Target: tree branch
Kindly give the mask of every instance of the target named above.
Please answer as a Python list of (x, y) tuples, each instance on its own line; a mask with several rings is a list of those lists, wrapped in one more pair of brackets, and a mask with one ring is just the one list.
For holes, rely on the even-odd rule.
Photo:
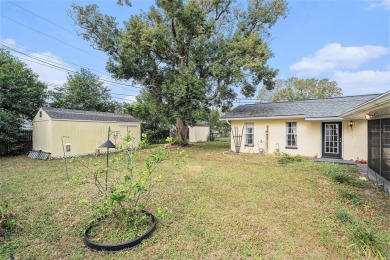
[(212, 93), (214, 94), (210, 96), (206, 96), (205, 99), (206, 100), (210, 101), (211, 100), (215, 99), (219, 92), (221, 81), (222, 80), (218, 79), (217, 84), (217, 86), (214, 93)]

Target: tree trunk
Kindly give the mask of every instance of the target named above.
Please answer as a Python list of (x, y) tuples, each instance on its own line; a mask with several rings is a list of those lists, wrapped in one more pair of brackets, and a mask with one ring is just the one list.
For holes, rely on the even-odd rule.
[(182, 145), (187, 144), (187, 134), (188, 124), (184, 123), (181, 118), (177, 118), (176, 121), (176, 139), (179, 145)]

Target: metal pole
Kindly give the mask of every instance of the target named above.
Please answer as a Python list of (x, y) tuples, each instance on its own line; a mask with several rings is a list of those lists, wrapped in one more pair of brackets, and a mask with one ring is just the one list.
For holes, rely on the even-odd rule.
[[(108, 171), (109, 155), (109, 149), (107, 146), (107, 150), (106, 165), (106, 188), (105, 186), (106, 190), (106, 198), (107, 200), (108, 184)], [(108, 136), (107, 140), (109, 140), (110, 134), (111, 130), (110, 132), (110, 126), (108, 129)]]
[(108, 183), (107, 185), (108, 181), (108, 166), (109, 156), (108, 158), (109, 154), (109, 148), (107, 148), (107, 155), (106, 170), (106, 188), (105, 186), (106, 190), (106, 199), (107, 199)]
[(69, 136), (64, 136), (61, 138), (63, 151), (65, 163), (66, 170), (66, 174), (68, 181), (69, 179), (67, 165), (67, 160), (65, 154), (65, 150), (63, 142), (63, 138), (66, 137), (64, 138), (69, 138)]

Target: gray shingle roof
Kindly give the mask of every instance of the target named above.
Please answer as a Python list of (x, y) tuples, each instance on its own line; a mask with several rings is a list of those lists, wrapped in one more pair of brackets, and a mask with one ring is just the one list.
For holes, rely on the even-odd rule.
[(43, 110), (53, 119), (67, 120), (84, 121), (104, 121), (127, 122), (140, 122), (140, 120), (131, 116), (127, 114), (121, 114), (105, 112), (86, 111), (78, 110), (74, 110), (59, 108), (44, 107)]
[(337, 117), (343, 113), (348, 111), (361, 104), (381, 95), (379, 94), (372, 94), (370, 95), (353, 96), (343, 97), (339, 97), (323, 99), (316, 99), (300, 101), (291, 101), (267, 103), (260, 103), (245, 105), (241, 105), (235, 108), (231, 111), (224, 114), (220, 119), (241, 118), (274, 117), (293, 116), (309, 118), (322, 118)]

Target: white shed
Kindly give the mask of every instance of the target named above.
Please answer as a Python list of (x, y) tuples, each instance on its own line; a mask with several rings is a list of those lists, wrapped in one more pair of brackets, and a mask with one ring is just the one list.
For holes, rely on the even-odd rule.
[(197, 124), (192, 127), (190, 125), (188, 128), (188, 141), (192, 143), (197, 142), (206, 142), (209, 135), (209, 125), (205, 122), (198, 122)]

